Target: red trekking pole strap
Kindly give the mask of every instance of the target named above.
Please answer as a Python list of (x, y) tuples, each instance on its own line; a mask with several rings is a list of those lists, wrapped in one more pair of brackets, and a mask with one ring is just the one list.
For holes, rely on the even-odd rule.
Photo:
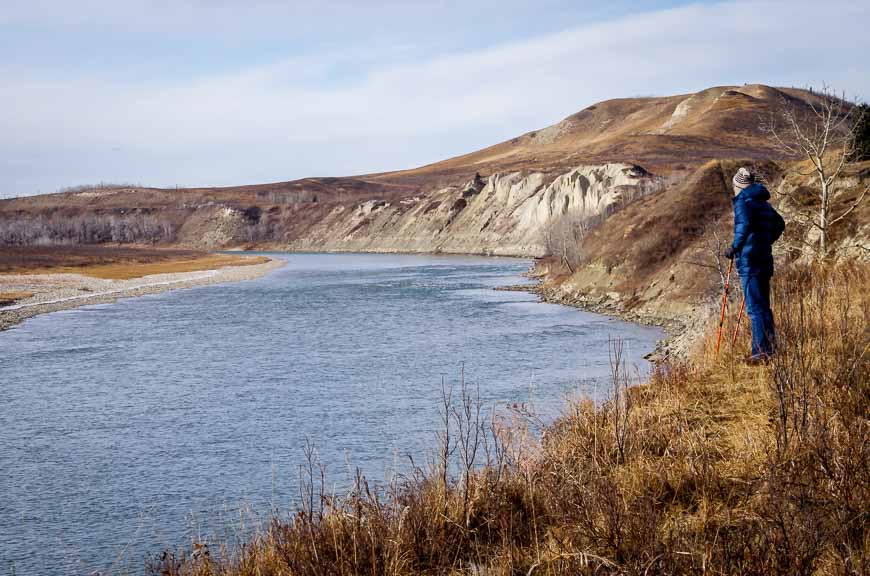
[(720, 315), (716, 347), (716, 355), (718, 355), (720, 346), (725, 316), (730, 279), (733, 266), (733, 259), (731, 259), (729, 263), (728, 272), (725, 279), (724, 286), (724, 291)]

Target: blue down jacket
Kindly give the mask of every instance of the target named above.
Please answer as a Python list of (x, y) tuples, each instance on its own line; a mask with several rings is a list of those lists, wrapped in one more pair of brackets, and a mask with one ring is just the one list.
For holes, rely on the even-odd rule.
[(740, 276), (762, 275), (773, 275), (772, 244), (781, 236), (785, 226), (783, 219), (769, 203), (770, 193), (761, 183), (755, 183), (746, 188), (732, 199), (734, 210), (734, 239), (732, 245), (735, 256), (737, 269)]

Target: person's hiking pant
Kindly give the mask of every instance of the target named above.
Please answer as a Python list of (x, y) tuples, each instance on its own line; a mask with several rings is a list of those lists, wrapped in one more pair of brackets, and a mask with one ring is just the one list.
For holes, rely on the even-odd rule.
[(751, 354), (753, 358), (757, 358), (772, 355), (775, 344), (775, 330), (773, 316), (770, 306), (770, 274), (754, 274), (740, 277), (745, 300), (745, 307), (750, 319), (752, 335)]

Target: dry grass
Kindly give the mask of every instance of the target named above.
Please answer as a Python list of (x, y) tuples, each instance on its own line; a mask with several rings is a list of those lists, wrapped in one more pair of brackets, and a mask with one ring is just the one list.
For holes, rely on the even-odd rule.
[[(534, 170), (556, 172), (582, 164), (594, 164), (616, 161), (640, 164), (653, 172), (667, 174), (680, 164), (699, 166), (712, 159), (725, 157), (774, 158), (778, 155), (765, 136), (760, 118), (766, 118), (771, 111), (777, 109), (784, 94), (780, 89), (760, 85), (712, 87), (697, 93), (663, 97), (613, 99), (590, 106), (552, 126), (531, 132), (474, 152), (410, 170), (372, 175), (367, 179), (380, 181), (426, 185), (465, 182), (478, 170), (486, 176), (494, 172)], [(687, 115), (672, 124), (672, 115), (679, 104), (690, 99)], [(815, 99), (811, 93), (800, 90), (791, 90), (797, 102)]]
[(164, 575), (393, 574), (866, 574), (870, 569), (870, 361), (870, 268), (865, 264), (830, 269), (789, 269), (775, 278), (775, 303), (780, 351), (770, 366), (748, 367), (738, 360), (746, 353), (746, 332), (717, 356), (713, 352), (713, 333), (693, 361), (660, 367), (647, 385), (630, 387), (618, 342), (612, 347), (613, 385), (610, 401), (598, 406), (589, 401), (573, 402), (538, 442), (524, 425), (526, 414), (516, 413), (511, 421), (484, 422), (473, 390), (445, 391), (444, 432), (438, 456), (403, 480), (379, 490), (360, 478), (347, 496), (336, 497), (323, 493), (324, 481), (311, 451), (300, 510), (289, 520), (275, 520), (246, 542), (196, 542), (188, 552), (165, 554), (148, 565), (151, 573)]
[(216, 269), (228, 266), (240, 266), (260, 264), (268, 261), (267, 257), (229, 254), (211, 254), (199, 251), (91, 246), (87, 247), (52, 247), (48, 248), (30, 247), (0, 248), (0, 274), (45, 274), (70, 273), (105, 279), (131, 279), (155, 274), (187, 272)]
[(229, 266), (243, 266), (261, 264), (269, 261), (268, 257), (261, 256), (243, 256), (220, 254), (211, 254), (197, 258), (148, 263), (122, 263), (103, 265), (86, 266), (79, 268), (55, 268), (50, 270), (51, 273), (70, 272), (103, 279), (128, 279), (157, 274), (190, 272), (217, 269)]
[[(606, 219), (586, 235), (578, 249), (589, 256), (587, 260), (609, 270), (603, 290), (610, 291), (615, 286), (622, 294), (641, 294), (655, 281), (669, 283), (672, 297), (677, 293), (683, 294), (685, 300), (697, 299), (707, 294), (717, 275), (713, 268), (714, 261), (707, 244), (715, 230), (723, 239), (729, 234), (732, 205), (731, 177), (740, 165), (751, 165), (772, 177), (778, 173), (773, 163), (757, 163), (745, 159), (711, 161), (672, 184), (660, 193), (630, 204)], [(578, 275), (580, 282), (587, 270), (580, 268)], [(658, 293), (652, 292), (646, 298), (658, 298)]]
[(0, 306), (4, 306), (12, 304), (16, 302), (33, 296), (33, 292), (21, 291), (0, 291)]

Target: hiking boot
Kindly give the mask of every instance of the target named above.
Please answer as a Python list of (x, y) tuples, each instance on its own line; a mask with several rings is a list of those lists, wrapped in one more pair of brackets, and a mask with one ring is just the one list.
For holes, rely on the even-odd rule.
[(745, 358), (744, 362), (749, 365), (768, 365), (771, 361), (771, 356), (762, 354), (763, 355), (748, 356), (750, 357)]

